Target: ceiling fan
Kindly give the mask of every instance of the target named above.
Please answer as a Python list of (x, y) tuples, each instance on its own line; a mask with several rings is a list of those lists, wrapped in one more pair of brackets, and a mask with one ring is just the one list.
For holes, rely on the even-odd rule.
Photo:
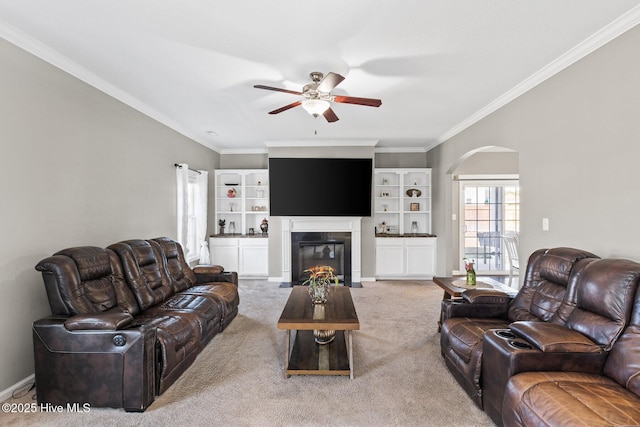
[(301, 95), (304, 99), (269, 112), (269, 114), (277, 114), (290, 109), (301, 105), (308, 112), (315, 117), (322, 114), (328, 122), (335, 122), (340, 120), (330, 106), (330, 102), (345, 103), (375, 107), (379, 107), (383, 102), (378, 99), (364, 98), (335, 95), (331, 95), (331, 91), (346, 78), (341, 75), (336, 73), (330, 72), (325, 76), (320, 72), (310, 72), (310, 77), (313, 82), (304, 86), (302, 92), (268, 86), (262, 85), (254, 85), (254, 88), (283, 92), (297, 95)]

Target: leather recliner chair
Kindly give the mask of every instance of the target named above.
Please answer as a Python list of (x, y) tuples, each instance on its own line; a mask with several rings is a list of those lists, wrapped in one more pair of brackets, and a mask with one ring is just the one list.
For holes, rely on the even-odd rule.
[(443, 321), (441, 333), (441, 351), (450, 372), (478, 407), (483, 408), (482, 381), (482, 345), (484, 332), (494, 329), (505, 329), (514, 321), (548, 322), (557, 321), (553, 318), (565, 299), (572, 269), (580, 261), (589, 262), (599, 257), (591, 253), (573, 248), (554, 248), (535, 251), (530, 257), (527, 266), (523, 285), (513, 300), (498, 291), (480, 289), (463, 292), (463, 301), (447, 300), (442, 302)]
[(512, 336), (500, 334), (501, 330), (495, 330), (485, 333), (483, 343), (482, 384), (484, 410), (497, 424), (501, 426), (504, 391), (510, 377), (522, 371), (568, 371), (595, 374), (601, 373), (610, 351), (630, 320), (634, 299), (640, 278), (640, 264), (629, 260), (613, 259), (584, 260), (577, 263), (572, 272), (574, 286), (570, 286), (565, 302), (551, 322), (518, 321), (511, 324), (508, 331)]
[[(613, 344), (601, 372), (586, 373), (580, 369), (548, 370), (519, 373), (509, 379), (502, 402), (501, 424), (509, 426), (536, 426), (540, 425), (553, 426), (580, 425), (640, 425), (640, 288), (637, 289), (632, 314), (628, 325)], [(606, 301), (603, 297), (598, 304), (607, 304), (613, 301)], [(636, 264), (636, 276), (640, 273)], [(633, 276), (627, 275), (631, 281)]]

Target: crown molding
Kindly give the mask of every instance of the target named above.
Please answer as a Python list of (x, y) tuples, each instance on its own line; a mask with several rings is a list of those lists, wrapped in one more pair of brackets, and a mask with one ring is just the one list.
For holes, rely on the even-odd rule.
[(224, 148), (218, 152), (222, 155), (239, 154), (268, 154), (268, 149), (266, 148), (234, 148), (228, 149)]
[(130, 107), (192, 140), (212, 150), (219, 152), (220, 148), (199, 136), (194, 134), (143, 102), (101, 78), (85, 68), (67, 58), (59, 52), (32, 38), (0, 19), (0, 37), (44, 61), (125, 104)]
[(564, 54), (541, 69), (489, 104), (443, 134), (434, 146), (441, 144), (479, 121), (553, 76), (596, 50), (640, 23), (640, 5), (631, 10), (569, 50)]
[(332, 146), (341, 147), (375, 147), (379, 141), (377, 140), (349, 140), (332, 139), (328, 140), (282, 140), (264, 141), (267, 148), (278, 147), (334, 147)]
[(376, 147), (374, 151), (377, 153), (426, 153), (429, 149), (425, 147)]

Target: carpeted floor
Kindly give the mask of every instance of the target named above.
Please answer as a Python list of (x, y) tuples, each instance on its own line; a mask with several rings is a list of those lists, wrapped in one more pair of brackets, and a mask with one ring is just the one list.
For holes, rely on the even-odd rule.
[[(439, 348), (439, 337), (436, 324), (443, 291), (430, 281), (384, 281), (363, 283), (363, 287), (351, 290), (361, 326), (354, 334), (354, 354), (355, 378), (323, 376), (295, 376), (285, 379), (283, 373), (283, 359), (285, 332), (277, 329), (276, 324), (290, 291), (273, 283), (245, 280), (240, 283), (241, 302), (239, 315), (222, 334), (216, 336), (185, 374), (143, 413), (127, 413), (122, 410), (94, 408), (88, 413), (60, 413), (0, 414), (0, 425), (131, 426), (184, 425), (267, 426), (493, 426), (491, 420), (471, 402), (446, 369)], [(25, 397), (9, 402), (32, 402), (32, 392)]]

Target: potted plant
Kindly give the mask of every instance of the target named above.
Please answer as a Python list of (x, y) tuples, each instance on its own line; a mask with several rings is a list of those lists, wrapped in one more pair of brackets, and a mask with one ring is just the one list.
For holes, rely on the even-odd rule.
[(330, 288), (331, 285), (337, 286), (339, 283), (339, 279), (334, 273), (335, 271), (333, 267), (327, 266), (317, 266), (303, 271), (309, 274), (309, 278), (302, 285), (309, 285), (309, 294), (314, 304), (322, 304), (326, 303)]
[(470, 260), (466, 258), (462, 258), (465, 264), (466, 276), (466, 284), (472, 286), (476, 285), (476, 273), (474, 267), (475, 260)]

